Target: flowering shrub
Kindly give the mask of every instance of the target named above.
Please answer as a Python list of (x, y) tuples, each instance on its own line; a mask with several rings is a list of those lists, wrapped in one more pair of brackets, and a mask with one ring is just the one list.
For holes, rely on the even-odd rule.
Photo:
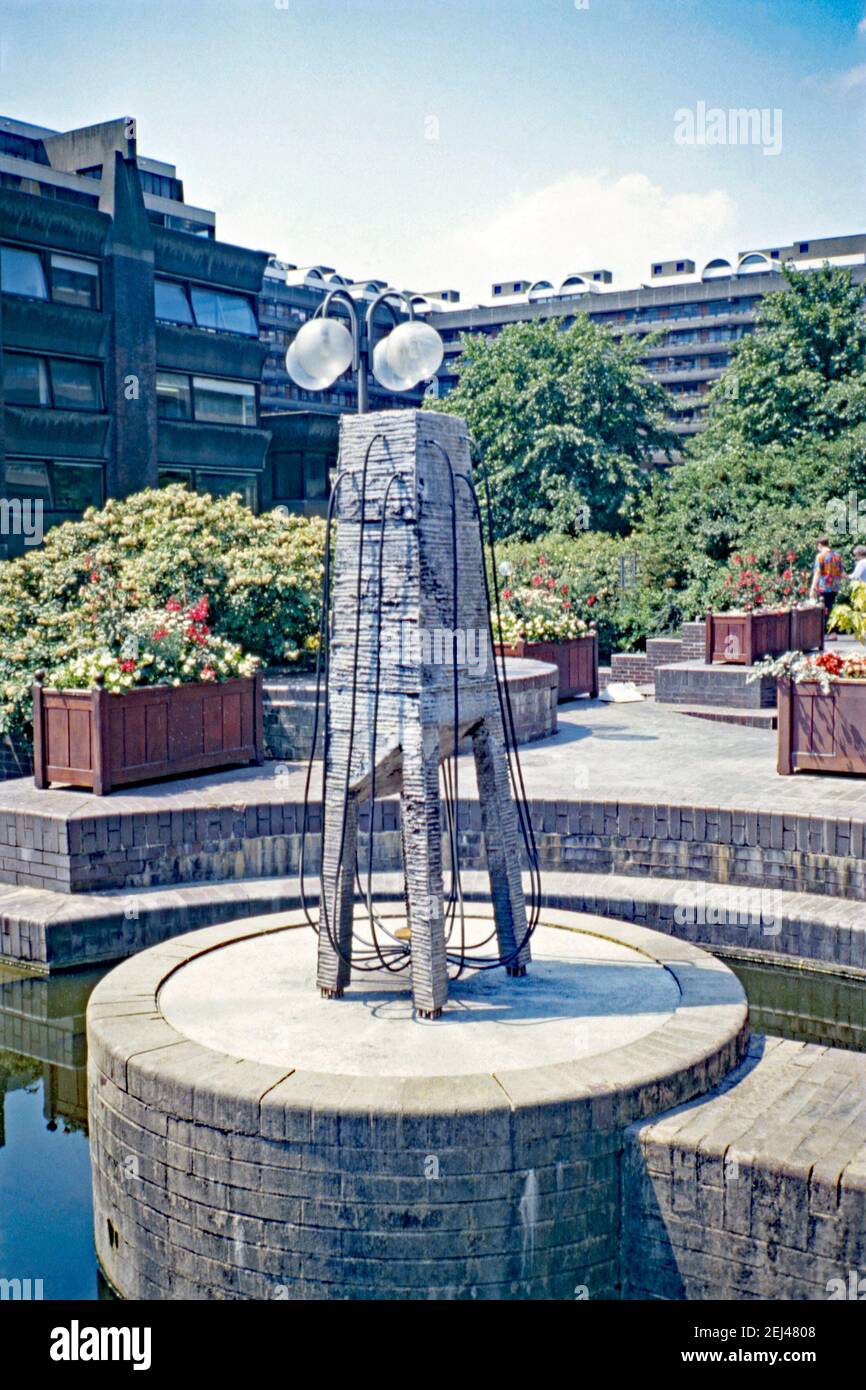
[(824, 694), (829, 693), (832, 682), (839, 679), (866, 680), (866, 654), (838, 654), (834, 652), (824, 652), (817, 654), (805, 654), (799, 651), (790, 651), (777, 658), (767, 658), (753, 667), (747, 678), (748, 683), (764, 676), (770, 676), (776, 679), (786, 679), (798, 684), (804, 682), (817, 682)]
[(508, 645), (513, 645), (522, 640), (528, 642), (552, 642), (568, 640), (586, 634), (589, 625), (577, 610), (569, 582), (551, 573), (546, 556), (540, 553), (537, 563), (537, 572), (531, 575), (527, 584), (525, 574), (514, 580), (515, 566), (509, 561), (501, 562), (500, 614), (493, 613), (494, 638)]
[(0, 732), (27, 741), (32, 730), (31, 689), (36, 670), (54, 674), (98, 652), (115, 657), (134, 630), (142, 612), (161, 610), (173, 599), (187, 612), (206, 593), (209, 604), (208, 624), (216, 637), (272, 665), (302, 662), (316, 648), (324, 554), (324, 522), (275, 512), (255, 517), (236, 497), (214, 498), (176, 485), (109, 502), (100, 510), (89, 509), (81, 520), (50, 529), (42, 547), (0, 565)]
[(797, 557), (793, 550), (774, 552), (771, 568), (760, 569), (755, 554), (744, 555), (736, 553), (732, 556), (724, 580), (724, 598), (720, 607), (721, 611), (750, 612), (760, 608), (787, 608), (805, 600), (808, 594), (810, 579), (809, 571), (796, 565)]
[(207, 596), (203, 597), (187, 609), (174, 597), (161, 609), (143, 609), (131, 615), (124, 633), (103, 634), (104, 643), (48, 672), (45, 683), (54, 688), (91, 688), (99, 677), (109, 692), (121, 694), (138, 686), (217, 681), (252, 675), (260, 663), (257, 657), (245, 654), (240, 646), (214, 634), (208, 624), (209, 604)]
[(831, 612), (828, 624), (828, 628), (851, 634), (860, 642), (866, 642), (866, 583), (859, 581), (852, 581), (848, 602), (836, 602)]

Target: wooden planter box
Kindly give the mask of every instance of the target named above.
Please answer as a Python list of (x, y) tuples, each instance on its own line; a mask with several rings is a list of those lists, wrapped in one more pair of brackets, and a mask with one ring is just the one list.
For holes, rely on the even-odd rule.
[(506, 656), (535, 660), (556, 665), (559, 673), (558, 698), (560, 702), (585, 694), (594, 699), (599, 694), (598, 667), (598, 640), (596, 631), (592, 628), (586, 635), (562, 642), (518, 642), (514, 644), (495, 643), (497, 652)]
[(207, 771), (230, 764), (262, 762), (263, 752), (262, 672), (222, 682), (145, 687), (120, 695), (109, 694), (102, 685), (90, 690), (54, 690), (45, 688), (38, 679), (34, 687), (34, 781), (41, 790), (53, 782), (90, 788), (99, 796), (117, 787), (151, 779)]
[(828, 693), (824, 693), (817, 682), (778, 681), (778, 773), (785, 775), (800, 771), (821, 771), (866, 774), (866, 681), (840, 679), (832, 682)]
[(823, 648), (825, 611), (822, 604), (801, 609), (779, 610), (759, 610), (748, 613), (707, 613), (705, 625), (705, 664), (716, 662), (750, 665), (766, 656), (777, 657), (790, 650), (810, 651)]

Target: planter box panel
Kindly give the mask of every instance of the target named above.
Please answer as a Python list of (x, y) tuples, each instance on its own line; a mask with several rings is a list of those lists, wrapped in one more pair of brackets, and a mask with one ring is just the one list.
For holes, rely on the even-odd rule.
[(212, 769), (235, 763), (262, 761), (263, 751), (262, 675), (222, 683), (142, 688), (117, 697), (103, 690), (60, 692), (34, 687), (34, 775), (39, 788), (55, 781), (91, 787), (99, 794), (118, 786), (150, 779)]
[(825, 623), (826, 612), (822, 604), (800, 609), (794, 609), (791, 613), (791, 649), (804, 651), (821, 650), (824, 645)]
[(592, 698), (598, 698), (598, 647), (597, 634), (593, 631), (587, 635), (561, 642), (520, 642), (509, 644), (496, 643), (496, 650), (506, 656), (534, 660), (555, 665), (559, 673), (558, 698), (560, 702), (585, 694)]
[(778, 771), (784, 775), (799, 771), (847, 772), (866, 776), (866, 682), (836, 681), (826, 695), (816, 683), (779, 681)]

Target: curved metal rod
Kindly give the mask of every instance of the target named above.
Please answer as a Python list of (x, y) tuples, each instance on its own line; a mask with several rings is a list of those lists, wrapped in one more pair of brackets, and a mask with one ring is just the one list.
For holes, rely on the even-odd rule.
[(352, 369), (356, 372), (360, 369), (361, 343), (360, 324), (356, 305), (350, 294), (344, 289), (336, 288), (329, 291), (315, 311), (313, 317), (327, 318), (330, 305), (336, 300), (344, 304), (348, 310), (351, 326), (353, 349)]

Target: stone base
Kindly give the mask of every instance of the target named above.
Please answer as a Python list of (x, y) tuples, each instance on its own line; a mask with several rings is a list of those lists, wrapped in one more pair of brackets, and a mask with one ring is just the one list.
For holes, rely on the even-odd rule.
[[(736, 1066), (747, 1044), (747, 1008), (733, 974), (697, 948), (635, 926), (545, 910), (526, 979), (508, 979), (503, 970), (467, 975), (454, 984), (442, 1019), (424, 1023), (412, 1014), (405, 980), (357, 974), (342, 1001), (322, 1001), (314, 987), (315, 942), (298, 913), (209, 928), (151, 950), (115, 969), (94, 991), (88, 1010), (90, 1108), (97, 1253), (111, 1284), (129, 1299), (574, 1298), (582, 1285), (592, 1299), (619, 1296), (620, 1158), (628, 1125), (704, 1093)], [(473, 906), (470, 930), (490, 932), (491, 910)]]
[(660, 704), (676, 704), (730, 707), (745, 709), (763, 709), (776, 707), (776, 683), (774, 679), (765, 677), (749, 682), (750, 668), (736, 665), (707, 665), (698, 659), (657, 666), (655, 672), (655, 697)]

